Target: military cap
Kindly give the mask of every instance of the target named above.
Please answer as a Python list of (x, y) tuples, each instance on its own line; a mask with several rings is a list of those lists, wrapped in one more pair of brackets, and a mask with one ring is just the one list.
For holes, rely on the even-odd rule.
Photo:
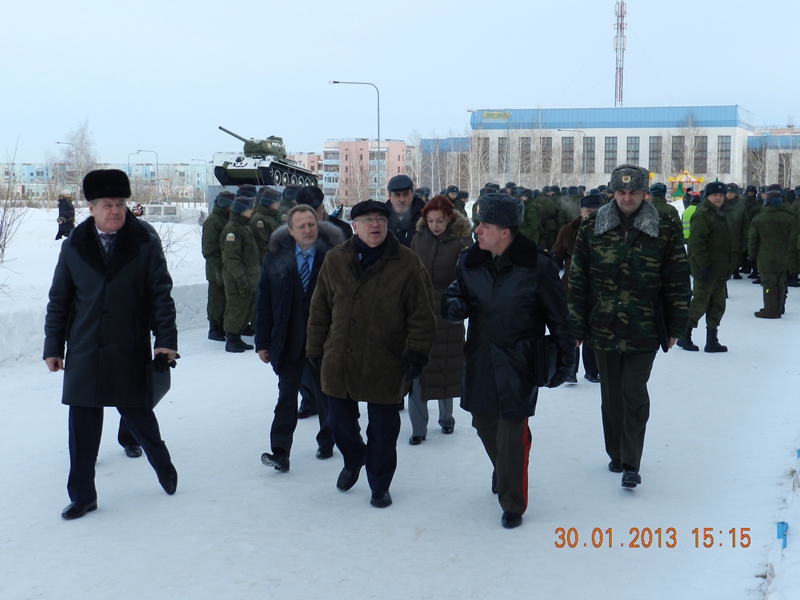
[(532, 192), (530, 189), (520, 186), (516, 188), (516, 197), (520, 198), (524, 196), (524, 197), (529, 198), (529, 199), (533, 197)]
[(793, 201), (796, 200), (797, 195), (795, 190), (793, 189), (788, 189), (785, 193), (785, 200), (789, 201)]
[(465, 191), (459, 191), (457, 194), (456, 199), (459, 200), (464, 200), (468, 199), (469, 195), (469, 193)]
[[(387, 217), (391, 216), (390, 210), (386, 204), (370, 199), (358, 203), (351, 209), (350, 218), (353, 220), (362, 215), (372, 212), (378, 212)], [(411, 188), (402, 188), (406, 190)], [(398, 190), (390, 190), (394, 192)]]
[(91, 201), (102, 198), (129, 198), (131, 195), (130, 183), (127, 175), (123, 171), (115, 169), (92, 170), (84, 177), (82, 186), (84, 195), (87, 201)]
[(254, 208), (253, 207), (254, 198), (247, 196), (240, 196), (235, 197), (231, 207), (231, 211), (235, 214), (243, 214), (246, 210)]
[(491, 183), (490, 183), (486, 185), (486, 189), (487, 188), (499, 191), (500, 189), (500, 188), (499, 184)]
[(768, 186), (766, 190), (767, 192), (772, 191), (781, 191), (782, 189), (780, 185), (778, 184), (772, 184)]
[(523, 203), (519, 200), (507, 194), (499, 193), (490, 194), (482, 198), (479, 204), (477, 218), (478, 222), (496, 225), (504, 228), (511, 227), (518, 227), (522, 224), (524, 211)]
[(279, 191), (272, 188), (268, 186), (264, 186), (259, 189), (257, 196), (258, 203), (263, 206), (269, 206), (280, 201), (281, 197), (281, 193)]
[(656, 196), (661, 197), (666, 196), (667, 191), (666, 184), (659, 182), (650, 186), (649, 190), (650, 196)]
[(458, 187), (454, 185), (451, 185), (446, 188), (446, 193), (457, 193), (459, 192), (459, 188)]
[(756, 186), (752, 185), (750, 185), (746, 187), (746, 193), (750, 193), (751, 192), (756, 193), (757, 191), (757, 190)]
[(733, 193), (738, 194), (740, 193), (740, 189), (738, 185), (734, 183), (729, 183), (731, 184), (728, 184), (726, 189), (728, 193)]
[(237, 197), (243, 196), (244, 197), (255, 198), (257, 195), (257, 190), (255, 185), (249, 184), (240, 185), (236, 194)]
[(423, 187), (425, 188), (421, 188), (424, 190), (426, 198), (431, 196), (431, 189), (427, 187)]
[(648, 190), (649, 172), (642, 167), (631, 164), (621, 164), (612, 171), (609, 187), (614, 191), (644, 191)]
[(581, 208), (596, 209), (601, 208), (604, 204), (603, 197), (598, 194), (589, 194), (581, 198)]
[(315, 209), (322, 205), (324, 198), (324, 194), (322, 190), (315, 186), (306, 186), (301, 189), (297, 197), (297, 205), (307, 205)]
[(514, 182), (507, 182), (505, 185), (505, 189), (509, 189), (512, 188), (517, 187), (516, 183)]
[(780, 206), (782, 202), (782, 193), (778, 190), (771, 190), (768, 191), (764, 200), (764, 206)]
[(396, 175), (390, 179), (387, 186), (387, 190), (390, 192), (396, 192), (408, 190), (413, 189), (414, 185), (410, 177), (404, 174)]
[(283, 198), (290, 202), (296, 201), (299, 193), (303, 186), (295, 185), (286, 186), (283, 192)]
[(414, 195), (420, 197), (429, 197), (427, 196), (425, 188), (418, 188), (414, 190)]
[(221, 191), (216, 198), (214, 202), (218, 207), (225, 208), (230, 207), (235, 197), (233, 193), (228, 191)]
[(580, 194), (580, 189), (576, 186), (570, 186), (567, 191), (567, 194), (571, 196)]
[(726, 194), (727, 187), (724, 183), (717, 181), (706, 184), (704, 191), (705, 198), (712, 194)]

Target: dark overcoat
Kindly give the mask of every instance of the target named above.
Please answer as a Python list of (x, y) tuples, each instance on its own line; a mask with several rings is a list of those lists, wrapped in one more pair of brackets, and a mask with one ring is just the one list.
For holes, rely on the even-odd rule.
[(389, 230), (383, 255), (365, 271), (361, 267), (358, 251), (352, 238), (328, 252), (321, 268), (312, 300), (307, 335), (307, 356), (322, 357), (321, 380), (323, 392), (337, 398), (346, 398), (378, 404), (399, 404), (403, 399), (405, 383), (404, 368), (406, 360), (427, 366), (436, 326), (430, 278), (418, 256), (400, 243)]
[(390, 199), (385, 202), (390, 211), (388, 228), (403, 246), (410, 247), (411, 241), (416, 233), (417, 222), (422, 218), (422, 210), (425, 205), (424, 201), (420, 198), (415, 196), (412, 201), (406, 220), (401, 219), (396, 213)]
[[(116, 235), (114, 250), (108, 263), (104, 262), (99, 237), (92, 217), (81, 223), (63, 243), (50, 291), (45, 324), (45, 339), (43, 357), (63, 357), (66, 343), (66, 354), (62, 402), (69, 405), (91, 407), (114, 406), (145, 406), (147, 401), (145, 378), (146, 368), (152, 357), (151, 347), (161, 347), (177, 350), (176, 310), (171, 294), (172, 282), (160, 242), (127, 210), (125, 224)], [(151, 345), (151, 329), (155, 337), (155, 344)]]
[(319, 233), (307, 291), (303, 290), (296, 259), (296, 241), (290, 236), (288, 226), (282, 226), (273, 233), (269, 241), (269, 248), (262, 266), (256, 305), (255, 350), (268, 349), (273, 370), (278, 374), (284, 361), (293, 362), (305, 356), (306, 329), (309, 315), (311, 299), (324, 258), (329, 250), (343, 241), (343, 236), (339, 228), (325, 222), (318, 222)]
[(57, 240), (63, 237), (68, 237), (71, 232), (75, 227), (75, 209), (73, 203), (65, 198), (58, 198), (58, 233), (55, 239)]
[(711, 279), (728, 279), (732, 270), (733, 265), (738, 257), (738, 250), (734, 246), (733, 236), (728, 216), (705, 198), (691, 217), (690, 224), (691, 234), (688, 241), (689, 259), (692, 278), (701, 279), (704, 270), (709, 269)]
[(463, 385), (461, 405), (467, 411), (509, 419), (521, 419), (534, 415), (538, 391), (533, 369), (535, 341), (545, 335), (545, 326), (557, 339), (563, 366), (573, 364), (575, 339), (569, 322), (566, 297), (559, 279), (555, 259), (523, 235), (519, 233), (504, 254), (505, 261), (496, 273), (491, 253), (481, 249), (477, 243), (460, 253), (455, 280), (444, 295), (441, 306), (443, 316), (452, 323), (469, 319), (464, 356)]
[[(417, 233), (412, 240), (411, 249), (418, 254), (431, 278), (433, 287), (434, 307), (440, 306), (442, 297), (455, 277), (455, 268), (460, 251), (471, 244), (471, 222), (465, 217), (455, 212), (453, 220), (438, 238), (432, 234), (424, 217), (417, 222)], [(436, 334), (430, 354), (430, 363), (424, 372), (422, 379), (422, 400), (428, 400), (460, 397), (462, 388), (463, 350), (465, 339), (465, 330), (462, 323), (455, 324), (447, 322), (437, 310), (436, 319)]]

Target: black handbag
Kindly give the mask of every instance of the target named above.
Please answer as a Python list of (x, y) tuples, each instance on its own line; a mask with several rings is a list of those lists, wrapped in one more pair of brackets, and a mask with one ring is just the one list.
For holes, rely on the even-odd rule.
[[(147, 399), (148, 407), (152, 410), (166, 394), (170, 390), (171, 384), (171, 378), (170, 367), (174, 368), (176, 364), (175, 360), (170, 364), (166, 363), (166, 354), (158, 354), (148, 365), (146, 369), (146, 379)], [(179, 358), (178, 354), (175, 358)]]

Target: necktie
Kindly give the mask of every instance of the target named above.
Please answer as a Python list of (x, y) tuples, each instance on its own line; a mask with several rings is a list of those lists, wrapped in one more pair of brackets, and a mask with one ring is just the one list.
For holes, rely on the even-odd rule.
[(303, 262), (300, 269), (300, 277), (302, 286), (304, 291), (307, 291), (308, 286), (310, 278), (310, 269), (309, 262), (310, 254), (307, 252), (303, 251), (300, 253), (303, 258)]
[(111, 234), (103, 233), (99, 234), (102, 242), (103, 256), (105, 262), (108, 262), (110, 258), (114, 248), (115, 239), (115, 235)]

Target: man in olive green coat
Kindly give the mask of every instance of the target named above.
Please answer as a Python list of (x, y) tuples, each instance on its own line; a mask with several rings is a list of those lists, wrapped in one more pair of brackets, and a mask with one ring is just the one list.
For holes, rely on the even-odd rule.
[(259, 191), (256, 197), (256, 204), (248, 224), (258, 247), (261, 261), (262, 263), (268, 251), (269, 247), (269, 240), (272, 234), (278, 227), (277, 221), (280, 198), (280, 193), (273, 189), (267, 186), (263, 186)]
[(244, 343), (241, 338), (242, 331), (255, 321), (255, 303), (261, 265), (258, 247), (247, 224), (252, 214), (253, 197), (237, 196), (232, 204), (229, 222), (223, 230), (220, 239), (222, 250), (223, 276), (226, 295), (226, 305), (224, 317), (224, 328), (226, 335), (225, 351), (239, 353), (254, 349), (252, 345)]
[(538, 245), (539, 244), (540, 222), (540, 211), (539, 206), (533, 197), (533, 193), (530, 189), (524, 188), (519, 192), (519, 199), (522, 201), (524, 209), (523, 223), (520, 227), (520, 232)]
[(666, 197), (667, 189), (665, 184), (659, 182), (650, 186), (649, 191), (649, 200), (654, 207), (658, 210), (660, 214), (667, 215), (677, 223), (681, 223), (681, 218), (679, 213), (675, 207), (667, 201)]
[(279, 226), (286, 225), (287, 223), (287, 216), (290, 209), (297, 205), (297, 197), (303, 186), (297, 185), (289, 185), (283, 190), (282, 195), (278, 209), (278, 214), (276, 219)]
[(740, 189), (735, 183), (727, 184), (725, 200), (720, 210), (727, 215), (731, 228), (734, 262), (732, 266), (733, 279), (742, 279), (741, 270), (747, 257), (748, 245), (748, 233), (750, 221), (745, 203), (739, 196)]
[(726, 283), (730, 275), (734, 254), (731, 230), (727, 216), (720, 209), (725, 199), (726, 185), (720, 182), (712, 182), (705, 186), (705, 198), (691, 217), (690, 228), (691, 234), (688, 241), (689, 259), (693, 281), (692, 299), (689, 314), (688, 325), (685, 335), (676, 343), (685, 350), (698, 351), (699, 347), (692, 342), (691, 335), (692, 329), (696, 328), (701, 317), (705, 314), (707, 333), (705, 352), (727, 352), (727, 347), (720, 344), (718, 340), (718, 327), (726, 308)]
[[(321, 390), (329, 396), (329, 424), (336, 444), (345, 460), (336, 488), (345, 492), (354, 486), (364, 464), (372, 493), (371, 504), (382, 509), (392, 503), (389, 489), (397, 464), (396, 442), (400, 431), (399, 410), (407, 383), (421, 376), (428, 363), (436, 329), (431, 280), (422, 262), (414, 252), (402, 245), (388, 229), (390, 210), (385, 203), (368, 200), (356, 204), (351, 211), (355, 236), (329, 251), (320, 271), (311, 304), (306, 350), (310, 365), (321, 369)], [(366, 402), (369, 418), (366, 445), (361, 437), (358, 402)]]
[[(554, 199), (561, 197), (559, 188), (556, 186), (545, 187), (543, 193), (539, 194), (535, 199), (540, 208), (540, 234), (539, 243), (547, 249), (551, 249), (556, 240), (558, 232), (558, 208)], [(541, 234), (543, 226), (545, 233), (544, 238)]]
[(783, 309), (783, 304), (786, 292), (787, 270), (791, 261), (797, 261), (798, 244), (791, 245), (792, 238), (797, 236), (797, 224), (794, 218), (782, 208), (781, 192), (776, 189), (767, 193), (763, 209), (754, 217), (750, 225), (748, 252), (750, 258), (758, 268), (761, 278), (764, 307), (754, 313), (757, 318), (780, 319)]
[(208, 339), (216, 341), (225, 341), (225, 334), (223, 326), (226, 298), (222, 270), (222, 256), (220, 244), (220, 237), (222, 232), (229, 220), (230, 209), (234, 196), (232, 192), (222, 191), (215, 200), (213, 210), (202, 224), (202, 253), (206, 263), (205, 271), (208, 284), (207, 315), (209, 326)]

